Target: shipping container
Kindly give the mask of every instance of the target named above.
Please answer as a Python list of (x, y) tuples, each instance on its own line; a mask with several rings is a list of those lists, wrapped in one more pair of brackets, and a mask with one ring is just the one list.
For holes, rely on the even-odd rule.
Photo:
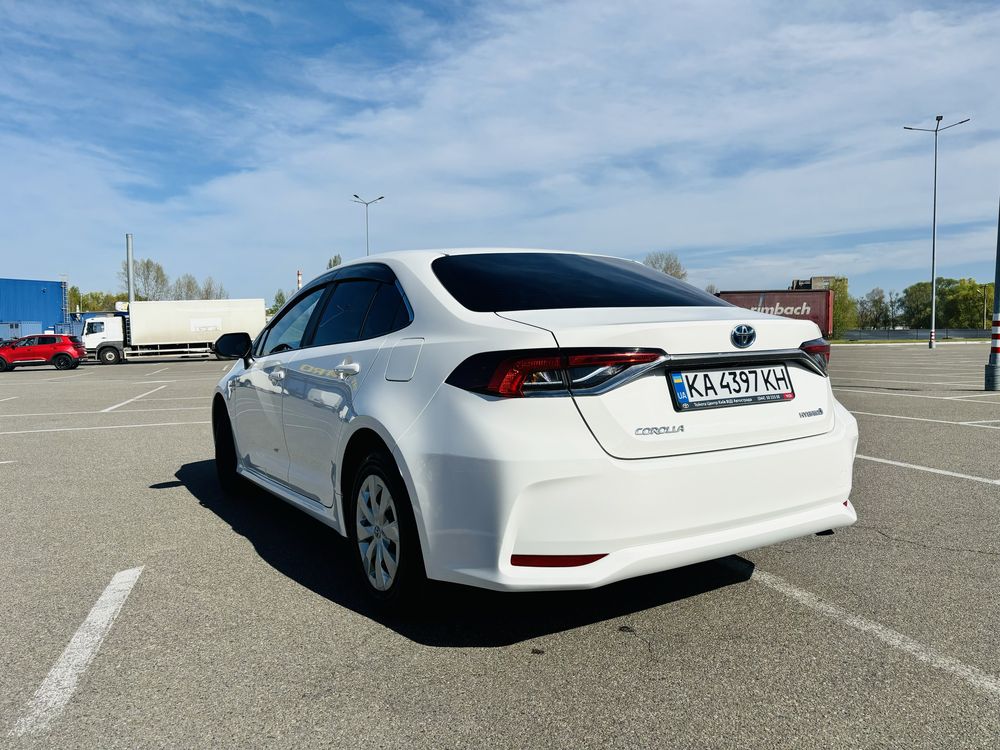
[(751, 291), (720, 291), (717, 296), (727, 302), (753, 311), (793, 318), (812, 321), (818, 325), (823, 335), (829, 337), (833, 332), (833, 290), (755, 290)]

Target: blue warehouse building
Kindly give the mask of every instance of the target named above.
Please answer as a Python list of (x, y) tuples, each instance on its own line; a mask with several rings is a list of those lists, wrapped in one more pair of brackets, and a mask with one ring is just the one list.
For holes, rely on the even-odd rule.
[(66, 282), (55, 280), (35, 280), (0, 278), (0, 339), (12, 338), (47, 331), (60, 331), (69, 323), (67, 287)]

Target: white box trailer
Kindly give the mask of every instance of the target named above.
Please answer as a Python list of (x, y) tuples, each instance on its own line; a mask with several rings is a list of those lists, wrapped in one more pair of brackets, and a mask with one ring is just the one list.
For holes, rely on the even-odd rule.
[(148, 301), (131, 303), (123, 314), (99, 316), (86, 319), (82, 338), (89, 354), (103, 364), (113, 364), (128, 359), (143, 357), (205, 357), (214, 354), (213, 344), (223, 333), (248, 332), (253, 338), (263, 328), (265, 320), (265, 303), (263, 299), (227, 299), (213, 300)]

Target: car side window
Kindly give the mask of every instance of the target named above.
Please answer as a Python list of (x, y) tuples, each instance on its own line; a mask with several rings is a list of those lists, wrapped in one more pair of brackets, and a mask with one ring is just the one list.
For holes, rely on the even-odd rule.
[(409, 309), (396, 284), (382, 283), (377, 291), (364, 323), (361, 334), (362, 340), (381, 336), (405, 327), (411, 322)]
[(105, 324), (102, 322), (95, 321), (91, 322), (88, 322), (86, 328), (86, 334), (100, 333), (104, 332)]
[(37, 345), (37, 337), (26, 338), (21, 340), (18, 344), (18, 346), (26, 347), (27, 346), (33, 346)]
[(273, 323), (263, 339), (259, 351), (260, 356), (293, 350), (300, 348), (310, 320), (318, 303), (327, 288), (320, 287), (308, 293), (287, 309), (281, 317)]
[(39, 345), (52, 345), (57, 343), (58, 341), (57, 337), (53, 336), (43, 336), (39, 338)]
[(372, 280), (351, 280), (337, 283), (328, 299), (319, 319), (316, 331), (311, 342), (311, 346), (322, 346), (359, 340), (361, 329), (380, 283)]

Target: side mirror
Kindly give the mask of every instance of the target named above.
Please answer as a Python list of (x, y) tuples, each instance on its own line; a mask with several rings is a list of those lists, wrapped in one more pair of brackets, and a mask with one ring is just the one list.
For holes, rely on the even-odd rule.
[(252, 344), (252, 340), (249, 334), (245, 332), (229, 333), (224, 334), (215, 341), (214, 348), (216, 355), (222, 358), (233, 359), (243, 358), (245, 361), (249, 359), (249, 355)]

